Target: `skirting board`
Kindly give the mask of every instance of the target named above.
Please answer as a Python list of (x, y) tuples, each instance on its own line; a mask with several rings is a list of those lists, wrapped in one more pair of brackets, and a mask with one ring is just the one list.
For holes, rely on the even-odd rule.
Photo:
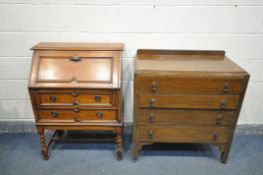
[[(30, 120), (31, 121), (21, 121), (17, 120), (19, 121), (0, 121), (0, 134), (3, 133), (31, 133), (35, 132), (35, 128), (34, 121)], [(244, 123), (246, 124), (238, 124), (235, 132), (239, 135), (263, 135), (263, 123), (261, 123), (257, 124), (257, 123), (250, 124)], [(131, 134), (132, 132), (132, 122), (125, 122), (124, 125), (124, 129), (125, 133)]]

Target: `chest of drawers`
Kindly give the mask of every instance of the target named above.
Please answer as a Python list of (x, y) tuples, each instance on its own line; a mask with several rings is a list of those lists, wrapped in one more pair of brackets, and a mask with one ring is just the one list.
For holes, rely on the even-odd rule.
[(116, 132), (117, 154), (119, 160), (122, 156), (122, 118), (121, 77), (121, 54), (123, 47), (123, 43), (40, 43), (32, 48), (34, 52), (33, 57), (29, 83), (29, 91), (31, 100), (36, 123), (36, 129), (40, 136), (42, 151), (41, 151), (43, 159), (48, 159), (48, 144), (45, 138), (45, 130), (51, 130), (55, 131), (66, 130), (106, 130)]
[(135, 70), (134, 103), (133, 159), (137, 159), (139, 150), (146, 144), (151, 144), (156, 142), (191, 143), (204, 143), (218, 145), (221, 151), (221, 161), (226, 163), (238, 117), (249, 78), (249, 74), (225, 56), (224, 51), (191, 51), (169, 50), (138, 50)]

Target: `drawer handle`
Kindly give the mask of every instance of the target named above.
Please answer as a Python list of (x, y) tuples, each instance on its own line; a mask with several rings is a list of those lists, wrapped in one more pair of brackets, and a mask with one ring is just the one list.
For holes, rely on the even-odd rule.
[(52, 117), (55, 118), (58, 116), (58, 112), (56, 111), (52, 111), (51, 114)]
[(74, 121), (79, 122), (80, 122), (82, 121), (78, 118)]
[(72, 92), (71, 95), (75, 97), (79, 95), (80, 94), (76, 92)]
[(77, 108), (72, 109), (76, 112), (79, 112), (81, 110)]
[(99, 110), (96, 114), (98, 118), (102, 118), (104, 113), (100, 111)]
[(100, 97), (102, 96), (96, 95), (95, 97), (95, 101), (98, 102), (100, 102), (102, 98)]
[(156, 92), (157, 90), (157, 85), (156, 81), (152, 81), (151, 86), (151, 90), (152, 92)]
[(216, 119), (216, 124), (219, 125), (222, 123), (223, 117), (221, 114), (219, 114)]
[(154, 123), (155, 122), (154, 113), (152, 111), (149, 117), (149, 122)]
[(220, 106), (221, 109), (225, 109), (227, 103), (226, 100), (222, 100)]
[(150, 107), (156, 107), (156, 99), (152, 98), (150, 100)]
[(81, 61), (81, 58), (76, 56), (72, 57), (69, 59), (69, 60), (73, 62), (76, 62)]
[(229, 89), (229, 83), (227, 82), (224, 83), (224, 87), (223, 91), (224, 93), (228, 93)]
[(79, 105), (79, 102), (77, 101), (73, 101), (73, 105)]
[(216, 141), (219, 135), (219, 133), (218, 132), (214, 132), (213, 135), (213, 140)]
[(148, 137), (149, 139), (153, 139), (153, 132), (154, 131), (150, 130), (148, 132)]
[(56, 96), (53, 96), (53, 95), (49, 97), (49, 100), (52, 102), (56, 102), (56, 98), (57, 100)]

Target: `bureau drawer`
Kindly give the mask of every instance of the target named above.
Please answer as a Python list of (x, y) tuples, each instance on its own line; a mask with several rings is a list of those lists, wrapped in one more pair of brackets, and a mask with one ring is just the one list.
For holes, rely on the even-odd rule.
[(199, 109), (197, 108), (208, 109), (236, 109), (238, 104), (239, 96), (237, 95), (198, 95), (176, 94), (171, 94), (173, 95), (165, 94), (140, 94), (138, 98), (139, 98), (139, 107), (144, 108), (194, 108)]
[(178, 125), (182, 124), (209, 125), (214, 125), (218, 126), (225, 125), (233, 125), (235, 122), (235, 112), (233, 111), (207, 111), (185, 110), (157, 110), (139, 109), (138, 112), (137, 120), (139, 124), (178, 124)]
[(38, 117), (37, 121), (40, 122), (96, 122), (101, 121), (105, 122), (108, 121), (113, 122), (111, 121), (116, 121), (118, 116), (117, 110), (111, 109), (84, 109), (38, 109)]
[(227, 142), (229, 138), (230, 132), (232, 132), (232, 129), (227, 127), (209, 127), (187, 126), (182, 126), (156, 125), (150, 126), (145, 125), (147, 126), (138, 126), (137, 128), (137, 132), (139, 140), (140, 141), (144, 141), (165, 142), (173, 142), (202, 143), (225, 143)]
[(113, 104), (113, 94), (112, 92), (98, 93), (78, 92), (72, 91), (74, 92), (55, 92), (39, 93), (39, 104), (42, 105), (93, 105), (112, 106)]
[(166, 76), (167, 77), (161, 77), (156, 76), (158, 77), (138, 77), (137, 80), (136, 85), (138, 90), (142, 93), (170, 93), (174, 92), (181, 93), (203, 93), (207, 94), (211, 93), (218, 94), (238, 94), (241, 92), (242, 88), (242, 79), (219, 79), (197, 78), (178, 78)]

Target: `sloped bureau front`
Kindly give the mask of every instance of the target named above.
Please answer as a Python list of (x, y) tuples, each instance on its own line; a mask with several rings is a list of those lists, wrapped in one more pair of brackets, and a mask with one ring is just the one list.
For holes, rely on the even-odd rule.
[[(33, 47), (34, 52), (29, 83), (29, 90), (36, 123), (36, 128), (39, 134), (42, 148), (41, 153), (45, 160), (49, 159), (48, 152), (48, 146), (50, 142), (46, 143), (44, 134), (45, 130), (53, 130), (57, 140), (57, 133), (66, 133), (67, 130), (96, 130), (111, 131), (115, 132), (115, 140), (117, 144), (117, 157), (119, 161), (122, 157), (122, 101), (120, 84), (121, 78), (121, 55), (123, 48), (123, 43), (40, 43)], [(56, 139), (51, 136), (51, 141)]]

